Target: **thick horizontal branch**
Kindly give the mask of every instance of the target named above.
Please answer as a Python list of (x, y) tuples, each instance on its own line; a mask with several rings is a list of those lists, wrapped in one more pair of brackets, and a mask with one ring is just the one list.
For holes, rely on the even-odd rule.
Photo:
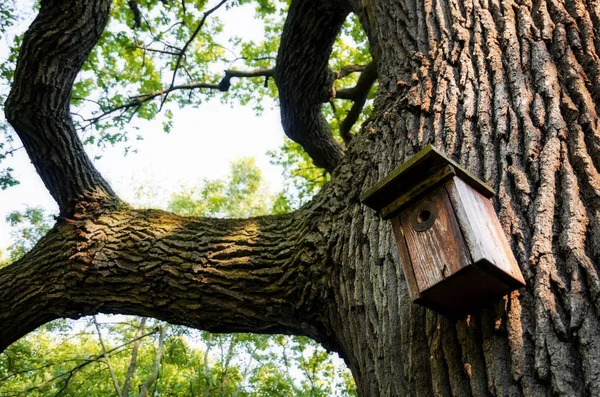
[(44, 323), (60, 317), (76, 318), (101, 312), (147, 316), (200, 329), (219, 332), (251, 332), (301, 334), (322, 340), (315, 315), (325, 294), (325, 268), (315, 247), (318, 238), (312, 230), (314, 224), (302, 213), (237, 220), (178, 217), (161, 211), (148, 210), (103, 213), (98, 219), (71, 220), (62, 218), (51, 232), (23, 259), (0, 271), (0, 352), (13, 342)]
[(116, 202), (117, 198), (108, 184), (97, 171), (86, 154), (78, 137), (69, 112), (69, 106), (73, 82), (83, 63), (96, 43), (107, 22), (111, 0), (60, 1), (60, 0), (42, 2), (40, 12), (24, 36), (11, 91), (5, 105), (5, 115), (19, 136), (31, 160), (46, 186), (58, 204), (62, 215), (72, 212), (77, 202), (87, 197), (106, 202)]

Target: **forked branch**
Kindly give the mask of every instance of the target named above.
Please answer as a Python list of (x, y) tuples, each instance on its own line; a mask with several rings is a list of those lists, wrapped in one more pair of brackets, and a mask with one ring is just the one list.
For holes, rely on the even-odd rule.
[(354, 103), (340, 126), (340, 134), (345, 143), (348, 144), (352, 138), (350, 131), (354, 124), (357, 122), (368, 97), (371, 88), (377, 79), (377, 67), (375, 62), (371, 62), (362, 72), (357, 83), (353, 88), (345, 90), (336, 91), (336, 97), (344, 99), (351, 99)]
[[(180, 65), (183, 58), (188, 48), (193, 41), (199, 33), (204, 25), (208, 16), (209, 16), (216, 11), (228, 1), (226, 0), (221, 0), (218, 4), (204, 13), (202, 18), (198, 24), (192, 35), (184, 45), (179, 53), (173, 73), (171, 84), (169, 89), (171, 89), (175, 86), (175, 82)], [(161, 104), (161, 109), (164, 104), (168, 95), (168, 91), (162, 99)]]

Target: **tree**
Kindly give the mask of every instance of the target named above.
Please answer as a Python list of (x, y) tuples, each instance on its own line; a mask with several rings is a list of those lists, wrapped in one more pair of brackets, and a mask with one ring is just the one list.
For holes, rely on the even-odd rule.
[[(0, 356), (0, 395), (104, 396), (111, 387), (117, 396), (146, 395), (149, 391), (171, 396), (188, 395), (241, 397), (255, 395), (313, 397), (321, 395), (353, 396), (355, 388), (347, 369), (338, 363), (312, 340), (295, 336), (248, 334), (213, 334), (176, 326), (170, 326), (135, 316), (122, 316), (99, 319), (93, 315), (76, 321), (56, 320), (46, 324), (9, 347)], [(168, 208), (176, 214), (191, 216), (253, 216), (269, 212), (267, 206), (276, 204), (253, 158), (242, 158), (232, 162), (230, 172), (224, 179), (204, 180), (199, 185), (172, 195)], [(43, 208), (27, 208), (23, 211), (14, 211), (7, 216), (14, 242), (9, 248), (9, 261), (18, 260), (48, 232), (52, 217), (45, 215)], [(152, 186), (139, 186), (135, 206), (149, 205), (155, 190)]]
[[(550, 0), (530, 2), (420, 2), (292, 1), (281, 36), (275, 72), (284, 129), (311, 156), (315, 164), (332, 172), (331, 180), (308, 204), (290, 214), (234, 220), (183, 218), (160, 211), (134, 211), (121, 202), (84, 153), (69, 114), (69, 100), (74, 78), (97, 40), (108, 17), (108, 0), (45, 1), (24, 39), (5, 112), (61, 211), (57, 224), (24, 258), (0, 270), (0, 349), (51, 319), (104, 312), (145, 315), (206, 330), (297, 334), (311, 337), (344, 357), (352, 371), (360, 396), (437, 395), (600, 395), (600, 283), (599, 202), (598, 54), (600, 14), (594, 2), (578, 0), (562, 3)], [(410, 303), (389, 224), (359, 202), (359, 195), (427, 143), (432, 143), (496, 188), (495, 207), (529, 286), (462, 320), (452, 321)], [(345, 148), (334, 139), (320, 112), (322, 103), (333, 96), (328, 60), (331, 46), (348, 12), (357, 14), (368, 38), (380, 83), (372, 115)]]

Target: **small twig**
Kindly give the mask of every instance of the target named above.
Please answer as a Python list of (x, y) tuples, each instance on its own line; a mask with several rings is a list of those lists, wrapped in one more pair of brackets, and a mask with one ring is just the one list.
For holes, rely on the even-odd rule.
[[(163, 35), (169, 32), (170, 30), (179, 25), (183, 25), (185, 23), (182, 21), (177, 21), (161, 32), (160, 34)], [(174, 46), (168, 45), (173, 48), (177, 48), (180, 52), (182, 50)]]
[(21, 146), (20, 147), (14, 148), (3, 153), (2, 156), (6, 157), (7, 156), (13, 156), (15, 152), (22, 150), (25, 147)]
[[(175, 86), (175, 82), (177, 74), (179, 68), (183, 57), (189, 46), (198, 34), (200, 31), (209, 15), (210, 15), (217, 10), (224, 4), (228, 1), (226, 0), (221, 0), (216, 6), (204, 13), (203, 17), (197, 26), (191, 37), (188, 40), (180, 52), (180, 54), (177, 59), (176, 65), (174, 69), (173, 75), (169, 90)], [(168, 96), (169, 91), (168, 90), (161, 102), (159, 110), (161, 110)]]
[(137, 112), (138, 112), (142, 105), (141, 104), (137, 106), (136, 106), (129, 116), (127, 123), (131, 122), (131, 121)]
[(145, 47), (138, 45), (135, 48), (144, 50), (145, 51), (160, 53), (169, 55), (178, 56), (179, 54), (178, 52), (163, 50), (146, 47)]
[(86, 98), (80, 97), (71, 97), (72, 100), (76, 100), (85, 101), (93, 103), (97, 105), (101, 108), (102, 108), (102, 105), (97, 101)]
[[(178, 52), (182, 50), (181, 49), (166, 42), (158, 38), (153, 31), (151, 24), (148, 22), (146, 18), (142, 15), (142, 17), (147, 28), (152, 38), (151, 44), (155, 42), (158, 42), (162, 44), (166, 47), (168, 47), (178, 51)], [(174, 27), (182, 23), (183, 22), (179, 21), (170, 26), (164, 31), (160, 33), (163, 34), (167, 32)]]
[(95, 74), (98, 80), (98, 82), (100, 86), (105, 93), (108, 93), (108, 89), (106, 85), (102, 79), (95, 66), (93, 62), (86, 61), (87, 65), (88, 64)]
[(276, 60), (276, 57), (271, 56), (267, 56), (255, 58), (242, 57), (236, 56), (237, 57), (230, 61), (227, 61), (231, 64), (234, 63), (239, 60), (253, 61), (270, 60)]
[(98, 324), (96, 316), (93, 316), (93, 321), (97, 331), (99, 341), (102, 348), (104, 358), (106, 362), (116, 393), (119, 397), (123, 397), (117, 381), (116, 376), (113, 369), (109, 358), (107, 354), (106, 347), (103, 340), (99, 324)]

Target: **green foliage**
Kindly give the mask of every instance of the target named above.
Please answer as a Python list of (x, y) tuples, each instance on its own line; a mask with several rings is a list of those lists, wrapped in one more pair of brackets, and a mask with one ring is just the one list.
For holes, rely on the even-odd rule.
[(185, 216), (204, 216), (237, 218), (264, 215), (270, 212), (274, 200), (269, 193), (261, 173), (253, 158), (244, 158), (231, 162), (231, 171), (225, 180), (204, 180), (199, 187), (185, 188), (180, 192), (173, 194), (168, 209), (172, 212)]
[(277, 150), (268, 152), (272, 164), (280, 166), (284, 177), (284, 191), (278, 199), (282, 199), (282, 208), (298, 208), (309, 200), (329, 179), (329, 174), (314, 165), (311, 159), (301, 147), (300, 145), (287, 138), (284, 138), (284, 144)]
[(8, 214), (5, 221), (12, 227), (11, 236), (13, 243), (8, 249), (9, 257), (9, 261), (14, 261), (19, 259), (37, 243), (37, 241), (45, 235), (50, 229), (51, 217), (47, 216), (43, 208), (37, 207), (28, 207), (23, 211), (14, 211)]
[[(336, 395), (341, 396), (356, 396), (353, 385), (346, 383), (349, 378), (347, 371), (341, 372), (328, 355), (313, 342), (306, 338), (244, 334), (225, 335), (194, 331), (175, 326), (167, 326), (164, 352), (160, 364), (160, 375), (153, 388), (156, 395), (187, 396), (192, 395), (214, 397), (220, 396), (311, 397)], [(0, 396), (16, 395), (41, 396), (55, 395), (96, 397), (115, 394), (108, 367), (109, 362), (121, 390), (131, 364), (136, 332), (140, 330), (140, 320), (132, 317), (106, 317), (100, 325), (107, 353), (106, 359), (91, 320), (77, 322), (64, 320), (53, 328), (44, 327), (13, 344), (0, 357)], [(141, 384), (149, 377), (157, 355), (159, 326), (167, 325), (149, 319), (142, 333), (128, 395), (135, 395)]]
[(4, 0), (0, 5), (0, 40), (6, 33), (7, 29), (14, 25), (18, 18), (16, 10), (16, 5), (14, 0)]
[(0, 170), (0, 189), (3, 190), (7, 189), (9, 187), (19, 184), (19, 181), (14, 178), (12, 174), (13, 170), (13, 169), (9, 167), (3, 170)]

